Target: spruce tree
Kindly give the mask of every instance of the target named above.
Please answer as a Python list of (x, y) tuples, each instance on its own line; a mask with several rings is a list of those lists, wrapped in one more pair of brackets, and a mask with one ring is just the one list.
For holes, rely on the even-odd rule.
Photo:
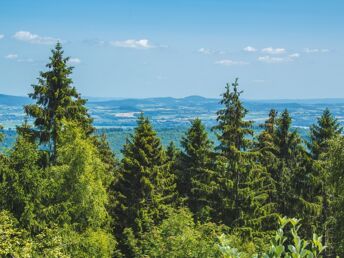
[(305, 219), (304, 226), (304, 234), (311, 234), (312, 226), (316, 220), (321, 210), (321, 206), (320, 197), (318, 192), (319, 184), (318, 176), (313, 167), (313, 162), (303, 146), (301, 138), (296, 130), (291, 129), (292, 120), (287, 109), (285, 110), (277, 120), (277, 126), (274, 141), (278, 160), (276, 169), (273, 173), (273, 177), (276, 183), (278, 211), (284, 216), (295, 217)]
[(263, 230), (264, 219), (270, 219), (271, 213), (271, 205), (268, 200), (271, 184), (269, 176), (257, 162), (257, 154), (249, 149), (253, 146), (250, 138), (253, 134), (252, 121), (246, 121), (245, 117), (248, 111), (244, 107), (240, 99), (241, 91), (238, 90), (238, 79), (231, 85), (227, 83), (226, 90), (220, 103), (225, 107), (217, 112), (217, 116), (218, 125), (213, 128), (216, 132), (219, 143), (217, 149), (219, 152), (218, 162), (219, 166), (218, 171), (218, 181), (219, 187), (217, 191), (217, 198), (219, 202), (217, 205), (220, 218), (226, 225), (233, 227), (242, 232), (248, 238), (253, 237)]
[(15, 144), (10, 151), (10, 155), (3, 160), (8, 162), (6, 162), (5, 166), (1, 169), (3, 181), (3, 196), (4, 200), (3, 207), (12, 213), (20, 223), (22, 227), (34, 232), (38, 232), (45, 225), (42, 221), (40, 212), (43, 207), (42, 199), (44, 194), (48, 191), (48, 189), (44, 190), (44, 171), (39, 166), (40, 153), (36, 144), (29, 141), (22, 135), (18, 131), (18, 136)]
[(33, 131), (41, 144), (46, 144), (49, 148), (51, 159), (55, 160), (57, 147), (59, 140), (59, 133), (61, 129), (63, 119), (72, 121), (76, 121), (82, 126), (86, 133), (91, 133), (93, 129), (91, 125), (92, 120), (88, 114), (85, 106), (86, 100), (81, 98), (75, 87), (72, 86), (73, 82), (70, 77), (74, 68), (68, 65), (69, 57), (64, 58), (64, 52), (60, 43), (57, 43), (55, 47), (52, 51), (52, 55), (49, 63), (45, 66), (49, 69), (45, 72), (41, 72), (36, 85), (32, 85), (33, 89), (33, 93), (29, 93), (29, 97), (36, 101), (36, 103), (25, 106), (25, 111), (27, 115), (34, 118), (34, 123), (35, 127)]
[[(174, 177), (166, 163), (166, 156), (159, 139), (151, 124), (148, 119), (141, 114), (138, 119), (134, 134), (129, 137), (122, 151), (123, 155), (119, 180), (115, 187), (119, 204), (115, 213), (118, 223), (116, 229), (117, 233), (123, 239), (123, 233), (130, 231), (137, 237), (142, 233), (147, 231), (154, 225), (160, 222), (165, 215), (168, 206), (174, 198), (175, 192), (175, 182)], [(131, 250), (123, 251), (130, 256)]]
[(312, 157), (315, 161), (314, 172), (318, 174), (318, 193), (321, 197), (322, 205), (321, 215), (318, 219), (317, 227), (323, 236), (323, 243), (329, 247), (325, 252), (330, 255), (333, 251), (333, 245), (331, 244), (333, 231), (333, 213), (331, 208), (331, 204), (333, 201), (333, 185), (329, 179), (331, 175), (324, 166), (325, 165), (324, 160), (330, 147), (331, 149), (330, 143), (336, 143), (330, 140), (335, 139), (341, 134), (343, 129), (338, 122), (338, 121), (332, 114), (326, 107), (321, 117), (317, 119), (317, 123), (310, 127), (310, 140), (308, 143), (308, 148), (310, 149)]
[(211, 219), (212, 212), (214, 208), (214, 190), (216, 187), (216, 180), (214, 161), (213, 144), (209, 139), (205, 128), (200, 119), (197, 118), (191, 122), (191, 126), (181, 140), (181, 144), (184, 150), (181, 154), (180, 158), (181, 162), (178, 175), (178, 188), (180, 193), (187, 201), (189, 208), (194, 214), (197, 221), (205, 222)]
[(320, 154), (325, 153), (328, 148), (328, 141), (333, 138), (341, 134), (343, 130), (342, 126), (339, 123), (337, 119), (333, 116), (327, 107), (323, 112), (322, 116), (317, 119), (317, 124), (312, 125), (310, 128), (310, 141), (308, 145), (314, 159), (318, 159)]

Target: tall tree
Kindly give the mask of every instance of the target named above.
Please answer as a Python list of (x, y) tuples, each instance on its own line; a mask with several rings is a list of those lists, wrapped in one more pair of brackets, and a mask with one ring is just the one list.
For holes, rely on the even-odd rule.
[(21, 226), (33, 232), (38, 232), (44, 225), (41, 218), (40, 210), (43, 209), (42, 200), (44, 185), (44, 175), (43, 171), (39, 166), (40, 155), (36, 144), (29, 141), (19, 133), (15, 144), (11, 150), (9, 157), (6, 158), (7, 164), (2, 168), (3, 188), (4, 208), (11, 212), (20, 222)]
[(210, 220), (214, 206), (214, 190), (216, 187), (216, 179), (214, 161), (213, 144), (209, 139), (205, 128), (200, 119), (193, 120), (190, 127), (182, 139), (181, 144), (184, 150), (181, 154), (180, 158), (181, 162), (178, 177), (179, 178), (178, 187), (181, 194), (187, 200), (190, 210), (195, 214), (196, 220), (203, 222)]
[(325, 164), (324, 168), (325, 168), (324, 174), (325, 174), (324, 180), (327, 180), (326, 184), (328, 195), (328, 205), (329, 205), (326, 224), (326, 231), (324, 233), (326, 240), (325, 244), (329, 246), (327, 253), (327, 257), (344, 257), (344, 136), (338, 136), (332, 139), (328, 144), (329, 149), (322, 158)]
[[(132, 230), (135, 236), (147, 231), (152, 226), (160, 221), (164, 216), (167, 206), (172, 200), (175, 194), (175, 186), (174, 177), (166, 163), (166, 156), (159, 139), (151, 124), (148, 119), (141, 114), (138, 119), (134, 134), (128, 138), (122, 152), (124, 156), (122, 160), (120, 178), (115, 187), (118, 194), (119, 205), (116, 214), (120, 223), (117, 227), (117, 234), (123, 234), (126, 228)], [(130, 257), (130, 249), (125, 251)]]
[(74, 68), (68, 65), (69, 57), (64, 58), (64, 52), (60, 43), (57, 43), (55, 47), (52, 51), (52, 55), (49, 59), (51, 60), (46, 66), (49, 70), (45, 72), (41, 72), (36, 85), (32, 85), (33, 89), (33, 93), (28, 94), (36, 103), (25, 106), (25, 110), (26, 114), (34, 118), (34, 131), (41, 144), (47, 144), (49, 148), (52, 160), (54, 160), (56, 156), (56, 152), (59, 141), (59, 133), (61, 129), (63, 119), (73, 121), (77, 121), (87, 133), (91, 133), (93, 129), (91, 124), (92, 120), (88, 114), (85, 106), (86, 100), (81, 98), (75, 87), (72, 86), (73, 81), (70, 77)]
[(270, 216), (270, 206), (268, 199), (271, 183), (268, 175), (260, 165), (256, 163), (257, 158), (257, 154), (251, 151), (252, 141), (250, 138), (253, 134), (252, 123), (254, 122), (245, 120), (245, 117), (248, 112), (244, 107), (240, 99), (241, 91), (238, 90), (238, 79), (231, 85), (227, 83), (226, 90), (220, 103), (225, 107), (217, 112), (217, 116), (218, 125), (213, 128), (216, 132), (219, 143), (217, 149), (219, 152), (218, 164), (220, 164), (218, 174), (219, 186), (217, 198), (220, 202), (217, 206), (220, 219), (226, 224), (239, 230), (249, 238), (255, 234), (262, 230), (263, 221)]
[(317, 124), (313, 124), (310, 128), (310, 141), (308, 144), (308, 146), (311, 151), (312, 155), (314, 159), (318, 159), (320, 154), (325, 153), (328, 148), (328, 141), (333, 138), (341, 134), (343, 130), (343, 128), (339, 123), (337, 119), (333, 116), (327, 107), (323, 112), (321, 117), (317, 119)]
[(326, 108), (323, 112), (322, 116), (317, 119), (317, 123), (310, 127), (310, 140), (307, 144), (311, 152), (312, 157), (315, 161), (314, 172), (319, 174), (318, 179), (319, 183), (319, 195), (321, 196), (322, 204), (321, 216), (318, 219), (318, 230), (320, 230), (323, 236), (323, 243), (328, 246), (327, 250), (325, 251), (327, 255), (330, 255), (333, 251), (334, 246), (332, 245), (333, 231), (333, 209), (331, 209), (333, 201), (333, 183), (330, 179), (333, 174), (325, 168), (326, 162), (324, 162), (327, 158), (327, 153), (331, 147), (331, 151), (334, 146), (330, 146), (330, 142), (335, 145), (338, 143), (330, 140), (337, 138), (341, 134), (343, 129), (336, 118), (331, 114), (330, 110)]
[(277, 120), (277, 126), (274, 140), (276, 151), (276, 155), (278, 159), (276, 169), (273, 173), (273, 177), (276, 183), (276, 188), (277, 192), (276, 201), (278, 205), (278, 211), (284, 216), (297, 217), (305, 220), (303, 234), (311, 234), (312, 230), (312, 226), (316, 221), (321, 210), (321, 206), (320, 197), (318, 192), (319, 184), (319, 177), (314, 169), (312, 159), (305, 149), (301, 138), (296, 130), (291, 130), (292, 120), (287, 109), (285, 110)]

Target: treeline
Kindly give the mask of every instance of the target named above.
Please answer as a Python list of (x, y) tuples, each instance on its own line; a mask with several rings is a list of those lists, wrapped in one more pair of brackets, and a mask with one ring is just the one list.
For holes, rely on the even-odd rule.
[[(289, 257), (288, 255), (308, 255), (295, 257), (344, 257), (344, 140), (341, 126), (327, 108), (310, 130), (309, 140), (305, 142), (291, 126), (292, 119), (286, 109), (279, 115), (276, 110), (271, 110), (259, 134), (254, 135), (253, 122), (245, 119), (247, 112), (240, 98), (241, 92), (238, 88), (238, 81), (227, 85), (221, 99), (222, 109), (217, 112), (217, 125), (212, 128), (218, 139), (216, 147), (208, 137), (205, 127), (200, 119), (194, 119), (181, 141), (182, 149), (177, 149), (173, 142), (164, 149), (149, 120), (142, 114), (138, 117), (137, 125), (132, 135), (127, 138), (122, 150), (123, 157), (119, 160), (110, 149), (105, 136), (95, 136), (91, 118), (85, 106), (86, 102), (72, 85), (72, 70), (63, 54), (62, 46), (58, 43), (52, 53), (46, 72), (41, 72), (37, 83), (29, 95), (36, 103), (24, 107), (26, 115), (34, 120), (33, 126), (24, 121), (17, 129), (17, 137), (15, 145), (0, 156), (0, 255), (4, 257)], [(301, 219), (301, 228), (298, 220), (285, 217)]]

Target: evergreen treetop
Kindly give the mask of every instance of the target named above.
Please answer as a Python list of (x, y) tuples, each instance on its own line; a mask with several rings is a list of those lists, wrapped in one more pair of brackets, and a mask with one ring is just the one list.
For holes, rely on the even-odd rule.
[(52, 55), (49, 63), (45, 66), (49, 69), (45, 72), (41, 72), (37, 84), (33, 85), (33, 93), (29, 93), (29, 97), (36, 101), (36, 104), (25, 105), (25, 111), (27, 115), (34, 118), (34, 130), (36, 137), (41, 144), (48, 144), (52, 159), (55, 159), (58, 141), (63, 119), (71, 121), (77, 121), (87, 133), (91, 133), (93, 129), (91, 124), (92, 120), (88, 114), (85, 106), (86, 100), (81, 98), (75, 87), (71, 86), (73, 82), (71, 78), (73, 67), (68, 65), (69, 57), (64, 57), (64, 52), (60, 43), (57, 43), (55, 47), (52, 51)]

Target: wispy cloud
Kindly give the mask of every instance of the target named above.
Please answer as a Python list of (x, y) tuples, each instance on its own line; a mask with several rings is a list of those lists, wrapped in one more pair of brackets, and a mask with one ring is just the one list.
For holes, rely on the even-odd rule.
[(262, 51), (264, 53), (275, 55), (279, 54), (283, 54), (286, 53), (286, 49), (284, 48), (278, 48), (266, 47), (268, 48), (263, 48)]
[(68, 61), (68, 63), (73, 64), (80, 64), (81, 62), (82, 61), (78, 58), (70, 58)]
[(262, 56), (258, 57), (258, 61), (266, 63), (276, 64), (277, 63), (282, 63), (290, 61), (290, 58), (280, 57), (274, 57), (270, 56), (266, 55), (268, 56)]
[(213, 49), (205, 48), (201, 47), (203, 48), (198, 49), (197, 52), (198, 52), (205, 55), (211, 55), (209, 54), (218, 55), (222, 55), (226, 53), (225, 51)]
[(300, 54), (298, 53), (292, 53), (294, 54), (290, 54), (289, 57), (292, 58), (299, 58), (300, 56)]
[(245, 52), (256, 52), (257, 50), (257, 49), (251, 46), (248, 46), (243, 49)]
[(112, 46), (126, 48), (147, 49), (148, 49), (156, 47), (150, 43), (148, 39), (140, 39), (136, 40), (132, 39), (127, 39), (129, 40), (119, 41), (111, 41), (110, 43)]
[(2, 34), (0, 34), (0, 40), (4, 38), (5, 36)]
[(326, 53), (330, 51), (329, 49), (325, 49), (311, 48), (306, 48), (305, 47), (304, 52), (309, 54), (314, 53)]
[(39, 36), (41, 35), (34, 34), (28, 31), (19, 31), (15, 33), (13, 37), (18, 40), (26, 42), (33, 44), (44, 44), (49, 45), (54, 44), (58, 41), (62, 41), (61, 40), (56, 38), (44, 36)]
[(16, 54), (9, 54), (4, 57), (7, 59), (11, 59), (11, 60), (19, 58), (18, 57), (18, 55)]
[(225, 60), (219, 60), (214, 63), (217, 64), (226, 66), (239, 65), (246, 65), (250, 63), (243, 61), (238, 61), (227, 59), (223, 59)]

